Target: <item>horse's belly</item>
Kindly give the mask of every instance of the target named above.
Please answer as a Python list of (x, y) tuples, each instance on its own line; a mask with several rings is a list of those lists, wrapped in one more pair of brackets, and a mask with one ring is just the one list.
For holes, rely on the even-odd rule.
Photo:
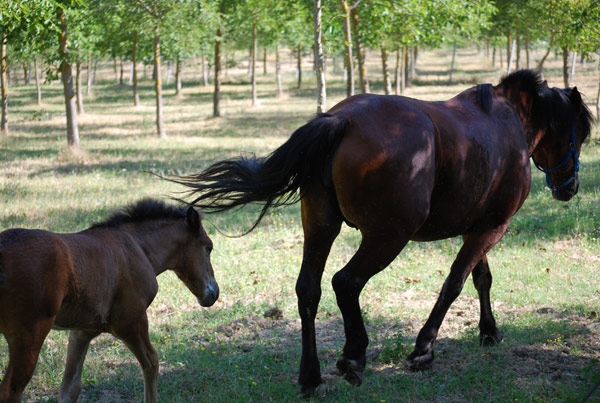
[(60, 330), (75, 329), (91, 331), (109, 331), (109, 312), (100, 311), (80, 304), (72, 303), (64, 303), (56, 316), (53, 328)]

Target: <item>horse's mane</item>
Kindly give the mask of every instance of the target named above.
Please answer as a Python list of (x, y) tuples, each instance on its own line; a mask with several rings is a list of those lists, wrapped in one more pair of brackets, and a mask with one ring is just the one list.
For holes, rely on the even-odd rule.
[(553, 88), (548, 87), (537, 72), (530, 70), (518, 70), (502, 78), (499, 85), (510, 90), (511, 99), (516, 105), (521, 103), (521, 93), (529, 93), (531, 101), (530, 110), (532, 121), (536, 127), (548, 129), (554, 132), (569, 130), (572, 124), (577, 120), (581, 126), (582, 142), (587, 138), (591, 130), (591, 125), (594, 119), (589, 109), (580, 98), (577, 105), (569, 97), (567, 92)]
[(120, 210), (114, 213), (107, 219), (98, 223), (93, 224), (90, 228), (112, 228), (120, 226), (127, 223), (132, 223), (141, 222), (149, 220), (162, 219), (178, 219), (185, 218), (188, 210), (183, 206), (170, 205), (162, 201), (149, 198), (145, 198), (127, 206)]
[(477, 90), (476, 95), (477, 101), (480, 106), (485, 113), (488, 114), (491, 112), (492, 104), (492, 94), (491, 90), (492, 86), (491, 84), (481, 84), (477, 86)]

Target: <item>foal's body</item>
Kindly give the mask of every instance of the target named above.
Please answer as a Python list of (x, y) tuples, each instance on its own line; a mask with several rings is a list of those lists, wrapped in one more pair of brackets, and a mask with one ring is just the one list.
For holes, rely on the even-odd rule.
[[(198, 214), (192, 208), (186, 215), (179, 210), (168, 210), (164, 217), (120, 217), (75, 234), (59, 234), (38, 230), (14, 229), (0, 233), (0, 261), (7, 281), (0, 289), (0, 330), (6, 338), (9, 346), (9, 363), (0, 388), (0, 401), (19, 401), (23, 390), (33, 373), (41, 346), (50, 329), (70, 329), (67, 363), (60, 391), (60, 401), (76, 401), (81, 389), (81, 374), (86, 352), (91, 340), (102, 332), (108, 332), (124, 341), (139, 361), (143, 371), (146, 401), (157, 401), (158, 355), (149, 341), (146, 310), (159, 290), (156, 276), (168, 269), (174, 269), (203, 305), (211, 306), (219, 295), (208, 254), (211, 242), (201, 226)], [(133, 208), (155, 208), (152, 201), (143, 201)]]

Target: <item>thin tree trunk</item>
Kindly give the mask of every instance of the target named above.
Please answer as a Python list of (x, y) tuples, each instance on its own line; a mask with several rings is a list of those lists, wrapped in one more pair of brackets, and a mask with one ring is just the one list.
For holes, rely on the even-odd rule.
[(402, 66), (401, 70), (402, 74), (401, 87), (401, 92), (403, 93), (406, 88), (407, 84), (408, 76), (407, 70), (408, 62), (408, 46), (404, 46), (403, 48), (402, 59)]
[(554, 37), (554, 35), (553, 34), (550, 38), (549, 44), (546, 52), (540, 61), (536, 69), (543, 79), (543, 66), (545, 61), (549, 55), (552, 49)]
[(8, 135), (8, 91), (7, 68), (7, 43), (6, 34), (2, 32), (2, 36), (0, 38), (0, 76), (1, 98), (1, 108), (0, 131), (0, 136), (4, 136)]
[(82, 95), (81, 72), (81, 63), (79, 59), (76, 62), (76, 95), (77, 109), (77, 113), (78, 115), (82, 115), (85, 113), (84, 108)]
[(267, 49), (265, 46), (263, 49), (263, 75), (266, 75), (267, 73)]
[(511, 56), (511, 46), (512, 36), (509, 31), (507, 34), (506, 53), (506, 59), (508, 63), (507, 70), (509, 74), (511, 70), (512, 57)]
[(39, 74), (38, 59), (37, 61), (38, 57), (36, 54), (33, 61), (34, 65), (35, 82), (36, 84), (37, 101), (37, 105), (41, 105), (42, 101), (41, 82)]
[(128, 80), (128, 85), (132, 85), (133, 83), (133, 71), (134, 69), (133, 62), (130, 62), (130, 72)]
[(119, 81), (119, 77), (118, 73), (117, 60), (116, 56), (113, 56), (113, 68), (114, 72), (115, 80), (118, 84)]
[(512, 70), (512, 66), (515, 55), (516, 43), (516, 39), (513, 39), (511, 48), (510, 55), (508, 62), (507, 74), (509, 74)]
[(96, 76), (98, 60), (98, 56), (95, 56), (94, 59), (94, 64), (92, 80), (92, 84), (95, 84), (96, 82)]
[(299, 89), (301, 88), (302, 80), (302, 45), (298, 45), (297, 50), (297, 88)]
[(452, 84), (452, 79), (455, 63), (456, 54), (457, 46), (457, 42), (455, 38), (453, 46), (453, 51), (452, 55), (451, 64), (448, 83), (451, 84)]
[(182, 75), (181, 66), (181, 60), (180, 56), (177, 56), (176, 63), (176, 96), (179, 97), (181, 96), (182, 84), (182, 80), (181, 73)]
[(396, 53), (396, 58), (395, 79), (395, 95), (400, 95), (401, 93), (401, 51), (401, 46), (398, 46)]
[(495, 70), (496, 66), (496, 47), (494, 47), (492, 53), (492, 66)]
[(121, 57), (119, 57), (119, 84), (122, 88), (124, 85), (124, 71), (123, 58)]
[(384, 90), (386, 95), (391, 95), (392, 92), (390, 76), (388, 66), (388, 53), (386, 48), (382, 45), (381, 46), (381, 52), (382, 66), (384, 86)]
[(344, 45), (345, 51), (345, 60), (346, 82), (346, 93), (347, 97), (353, 96), (355, 91), (354, 82), (353, 57), (352, 52), (352, 43), (351, 24), (351, 20), (350, 11), (346, 0), (340, 0), (340, 4), (344, 13), (344, 31), (345, 41)]
[(23, 63), (24, 80), (24, 84), (27, 85), (31, 84), (30, 83), (30, 74), (29, 63), (28, 61)]
[(596, 108), (597, 118), (600, 119), (600, 60), (599, 58), (598, 69), (598, 73), (599, 71), (598, 78), (598, 90), (596, 100)]
[(67, 21), (64, 8), (57, 8), (57, 18), (60, 24), (59, 45), (60, 69), (66, 108), (67, 128), (67, 141), (69, 149), (76, 151), (80, 150), (79, 136), (77, 120), (77, 114), (75, 102), (75, 95), (73, 89), (73, 83), (71, 66), (69, 63), (69, 49), (68, 36)]
[(358, 13), (356, 8), (352, 8), (351, 13), (352, 26), (357, 53), (359, 74), (359, 81), (362, 93), (366, 93), (370, 92), (369, 84), (365, 62), (365, 51), (362, 45), (362, 42), (359, 35), (360, 29), (360, 23)]
[(137, 68), (137, 54), (139, 38), (138, 37), (138, 32), (137, 29), (134, 33), (134, 41), (132, 51), (132, 79), (133, 95), (134, 107), (138, 107), (140, 103), (138, 87)]
[(323, 113), (326, 109), (326, 85), (324, 65), (324, 58), (322, 42), (322, 26), (321, 22), (322, 18), (322, 5), (321, 0), (314, 0), (314, 50), (315, 70), (316, 76), (318, 97), (317, 102), (317, 113)]
[(569, 86), (571, 86), (574, 81), (575, 69), (576, 63), (577, 51), (573, 51), (573, 53), (571, 69), (569, 77)]
[(566, 46), (562, 48), (563, 64), (563, 70), (562, 68), (563, 73), (563, 77), (564, 87), (568, 87), (569, 85), (569, 74), (568, 65), (569, 51), (567, 47)]
[(521, 48), (520, 35), (517, 34), (516, 39), (516, 70), (519, 70), (521, 67), (520, 60), (521, 52)]
[(411, 80), (414, 80), (416, 75), (416, 70), (418, 58), (418, 47), (419, 46), (415, 45), (413, 47), (412, 57), (411, 72)]
[(87, 66), (87, 82), (86, 95), (90, 95), (91, 94), (92, 80), (93, 75), (92, 72), (92, 57), (91, 52), (88, 53)]
[(256, 73), (256, 69), (257, 47), (257, 27), (255, 21), (252, 26), (252, 37), (251, 60), (251, 72), (250, 70), (251, 75), (252, 95), (252, 106), (257, 106), (257, 96)]
[(209, 85), (208, 74), (208, 70), (206, 64), (206, 58), (205, 54), (204, 47), (202, 47), (201, 52), (201, 70), (202, 74), (203, 84), (205, 87)]
[(154, 59), (155, 81), (156, 109), (156, 121), (157, 135), (161, 138), (165, 138), (167, 137), (163, 119), (163, 110), (162, 87), (161, 74), (160, 51), (160, 32), (158, 24), (155, 26), (154, 47)]
[(526, 60), (526, 68), (529, 69), (530, 69), (530, 41), (529, 36), (526, 36), (525, 41)]
[(221, 84), (220, 80), (221, 62), (221, 42), (223, 34), (220, 25), (216, 31), (216, 36), (214, 58), (214, 83), (213, 106), (213, 117), (220, 117), (220, 88)]
[(276, 44), (275, 51), (276, 61), (275, 65), (276, 69), (276, 78), (278, 90), (278, 97), (283, 97), (283, 91), (281, 77), (281, 67), (278, 42)]

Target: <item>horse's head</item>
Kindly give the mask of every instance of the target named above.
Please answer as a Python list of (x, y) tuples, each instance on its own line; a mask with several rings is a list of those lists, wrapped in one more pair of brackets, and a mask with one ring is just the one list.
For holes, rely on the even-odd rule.
[(584, 103), (579, 92), (576, 87), (563, 89), (553, 88), (548, 88), (546, 83), (543, 84), (544, 97), (549, 97), (552, 108), (546, 112), (551, 114), (543, 137), (532, 155), (535, 166), (546, 174), (546, 181), (551, 190), (554, 198), (563, 201), (568, 201), (577, 193), (579, 186), (578, 174), (580, 167), (579, 157), (582, 144), (588, 136), (590, 132), (592, 117), (590, 112)]
[(203, 306), (208, 307), (214, 304), (219, 296), (219, 287), (215, 279), (210, 257), (213, 245), (211, 240), (202, 226), (200, 215), (193, 207), (188, 207), (185, 223), (185, 236), (177, 253), (177, 263), (174, 270), (177, 275), (198, 299), (199, 303)]

